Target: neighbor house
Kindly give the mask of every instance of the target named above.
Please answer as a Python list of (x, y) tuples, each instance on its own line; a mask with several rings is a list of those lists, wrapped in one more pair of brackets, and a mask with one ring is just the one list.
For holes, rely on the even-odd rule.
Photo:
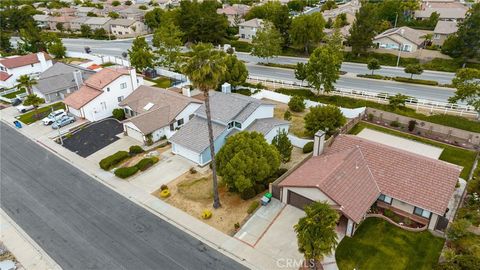
[(255, 18), (238, 24), (239, 30), (239, 36), (241, 39), (252, 40), (256, 33), (262, 29), (263, 29), (264, 25), (264, 20)]
[(446, 39), (451, 35), (457, 32), (458, 30), (457, 22), (453, 21), (438, 21), (433, 33), (434, 33), (433, 37), (432, 42), (435, 45), (442, 46)]
[[(62, 30), (62, 31), (71, 29), (70, 28), (70, 22), (75, 19), (75, 17), (69, 16), (62, 16), (56, 17), (50, 16), (48, 21), (49, 29), (53, 31), (58, 31)], [(58, 28), (61, 24), (63, 28), (64, 29), (58, 29)]]
[[(240, 131), (253, 131), (262, 132), (269, 144), (279, 131), (283, 130), (288, 132), (289, 126), (289, 122), (274, 118), (274, 111), (275, 105), (270, 103), (247, 96), (238, 94), (219, 92), (210, 92), (210, 103), (215, 152), (218, 152), (225, 142), (227, 137)], [(207, 164), (211, 161), (209, 145), (209, 139), (205, 109), (205, 105), (203, 105), (195, 111), (193, 118), (176, 132), (169, 140), (172, 144), (172, 152), (193, 161), (202, 166)]]
[(76, 17), (76, 18), (70, 21), (70, 30), (73, 31), (79, 31), (81, 30), (81, 26), (85, 24), (86, 21), (90, 19), (90, 17)]
[(36, 75), (43, 72), (49, 68), (53, 65), (51, 57), (46, 53), (41, 52), (20, 56), (16, 55), (3, 58), (0, 58), (0, 87), (8, 88), (13, 87), (18, 84), (17, 79), (22, 75)]
[(55, 10), (54, 9), (54, 13), (57, 13), (61, 15), (59, 16), (75, 16), (76, 10), (77, 9), (66, 7), (62, 8), (59, 9)]
[(110, 30), (110, 32), (114, 35), (120, 37), (134, 37), (140, 35), (145, 32), (147, 28), (145, 24), (142, 22), (134, 20), (128, 19), (114, 19), (109, 22)]
[(123, 121), (124, 130), (127, 135), (145, 144), (151, 144), (163, 138), (170, 138), (177, 130), (191, 119), (194, 113), (203, 103), (197, 99), (185, 96), (176, 92), (155, 87), (147, 86), (144, 85), (139, 87), (119, 104), (124, 110), (127, 119)]
[(468, 10), (468, 7), (459, 2), (447, 2), (441, 1), (437, 2), (433, 1), (426, 1), (421, 4), (420, 10), (414, 11), (414, 17), (418, 20), (428, 20), (434, 11), (439, 14), (439, 20), (444, 21), (464, 21), (465, 17)]
[(97, 29), (103, 29), (109, 32), (109, 22), (111, 19), (112, 18), (96, 17), (88, 17), (89, 19), (84, 22), (84, 24), (89, 26), (92, 30), (93, 31)]
[(139, 21), (143, 21), (146, 11), (144, 10), (139, 9), (135, 7), (131, 6), (131, 7), (118, 11), (120, 18), (127, 19), (135, 20)]
[(37, 14), (32, 16), (38, 27), (44, 29), (49, 27), (49, 22), (50, 16), (48, 15), (41, 14)]
[(402, 27), (389, 29), (374, 37), (373, 42), (378, 48), (392, 50), (400, 50), (406, 52), (414, 52), (421, 48), (424, 44), (425, 40), (425, 34), (417, 30), (404, 26)]
[(79, 17), (87, 17), (90, 12), (97, 15), (98, 14), (100, 13), (100, 10), (96, 8), (92, 7), (83, 7), (81, 6), (76, 8), (75, 15)]
[(47, 103), (63, 100), (67, 96), (80, 88), (85, 80), (96, 72), (79, 66), (60, 62), (56, 62), (54, 65), (39, 75), (37, 82), (32, 88), (34, 93), (43, 98), (44, 98)]
[(90, 121), (97, 121), (112, 116), (112, 111), (119, 107), (119, 103), (134, 91), (138, 86), (143, 84), (143, 78), (137, 75), (134, 68), (105, 68), (90, 76), (79, 89), (66, 97), (64, 102), (69, 112), (78, 117), (84, 118)]
[(234, 4), (232, 5), (225, 5), (221, 8), (217, 9), (217, 14), (224, 14), (227, 18), (229, 22), (230, 26), (236, 26), (240, 23), (244, 21), (243, 18), (248, 12), (250, 10), (250, 6), (242, 4)]
[(324, 132), (319, 131), (315, 135), (313, 156), (301, 165), (284, 179), (279, 185), (280, 190), (279, 194), (282, 202), (301, 208), (315, 201), (325, 201), (338, 211), (341, 217), (338, 226), (343, 229), (342, 234), (352, 236), (356, 228), (366, 217), (372, 208), (387, 209), (398, 215), (405, 217), (426, 227), (431, 230), (435, 230), (439, 224), (445, 224), (445, 215), (448, 210), (449, 202), (453, 195), (462, 168), (458, 166), (372, 141), (352, 135), (339, 135), (330, 147), (325, 149)]

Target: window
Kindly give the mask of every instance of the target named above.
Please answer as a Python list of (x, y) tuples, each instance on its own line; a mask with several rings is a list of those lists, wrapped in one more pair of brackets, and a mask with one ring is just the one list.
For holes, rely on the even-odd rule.
[(107, 92), (110, 92), (110, 88), (108, 86), (107, 88)]
[(191, 120), (194, 116), (194, 114), (190, 114), (192, 115), (189, 115), (189, 120)]
[(233, 128), (234, 124), (233, 122), (229, 122), (228, 125), (228, 129), (229, 129)]
[(174, 123), (171, 123), (170, 126), (170, 131), (174, 131), (175, 130)]
[(415, 207), (414, 210), (414, 214), (422, 217), (427, 218), (429, 219), (431, 215), (431, 212), (428, 211), (421, 208)]
[(121, 102), (123, 100), (123, 96), (118, 96), (120, 97), (117, 97), (118, 102)]
[(126, 115), (130, 115), (130, 110), (128, 108), (124, 108), (124, 111)]
[(237, 122), (234, 122), (235, 127), (241, 129), (242, 126), (241, 123)]
[(107, 108), (106, 102), (102, 102), (100, 103), (103, 110), (106, 110)]
[(378, 199), (380, 201), (382, 201), (386, 203), (391, 204), (392, 202), (392, 198), (383, 194), (381, 194)]
[(184, 119), (182, 118), (183, 119), (179, 119), (177, 122), (177, 126), (182, 126), (184, 123)]
[(127, 83), (121, 83), (120, 88), (123, 89), (127, 88)]

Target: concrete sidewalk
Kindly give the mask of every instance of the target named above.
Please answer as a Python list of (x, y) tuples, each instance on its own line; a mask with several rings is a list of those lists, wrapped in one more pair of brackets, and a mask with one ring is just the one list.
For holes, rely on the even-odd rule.
[[(278, 259), (265, 252), (260, 249), (255, 249), (247, 244), (235, 238), (229, 236), (223, 233), (180, 210), (164, 202), (131, 182), (121, 180), (115, 177), (111, 172), (107, 172), (100, 169), (97, 163), (79, 156), (58, 144), (49, 138), (49, 134), (44, 134), (36, 135), (35, 128), (29, 126), (17, 130), (38, 143), (92, 177), (133, 202), (145, 208), (154, 214), (167, 221), (206, 244), (243, 264), (251, 269), (277, 269), (277, 263)], [(13, 126), (12, 121), (5, 121), (8, 125)]]

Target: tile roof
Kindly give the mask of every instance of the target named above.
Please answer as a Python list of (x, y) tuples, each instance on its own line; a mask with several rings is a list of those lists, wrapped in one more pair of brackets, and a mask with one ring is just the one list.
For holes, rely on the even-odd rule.
[(264, 26), (264, 20), (255, 18), (238, 24), (240, 26), (247, 27), (251, 27), (260, 28)]
[(6, 72), (1, 71), (0, 74), (0, 81), (5, 81), (13, 75), (9, 74)]
[(449, 21), (438, 21), (434, 30), (434, 33), (439, 34), (451, 34), (456, 33), (458, 29), (457, 22)]
[(122, 68), (115, 69), (113, 68), (104, 68), (98, 72), (93, 75), (85, 81), (85, 84), (93, 88), (95, 88), (100, 90), (102, 89), (122, 75), (128, 75), (129, 73), (128, 69)]
[[(403, 27), (393, 28), (387, 30), (383, 32), (376, 36), (375, 37), (374, 39), (379, 39), (385, 37), (395, 38), (393, 37), (396, 35), (401, 36), (406, 39), (417, 45), (421, 45), (424, 41), (425, 40), (423, 37), (425, 34), (421, 32), (411, 28), (404, 26)], [(402, 36), (402, 32), (403, 30), (403, 34)]]
[(50, 22), (65, 23), (69, 22), (75, 19), (76, 19), (76, 17), (70, 16), (58, 16), (60, 17), (51, 16), (48, 21)]
[[(127, 119), (123, 122), (131, 122), (145, 134), (148, 134), (162, 127), (169, 125), (171, 121), (191, 103), (196, 103), (201, 104), (201, 102), (195, 99), (184, 96), (174, 92), (159, 88), (141, 85), (118, 105), (123, 106), (128, 106), (139, 115)], [(154, 105), (146, 111), (145, 109), (149, 103)]]
[(77, 91), (76, 91), (69, 95), (64, 99), (64, 103), (70, 107), (71, 107), (78, 110), (102, 93), (102, 91), (88, 86), (84, 85)]
[[(15, 68), (33, 64), (38, 63), (40, 62), (36, 53), (26, 55), (22, 56), (18, 56), (5, 58), (1, 58), (0, 60), (0, 64), (1, 64), (7, 68)], [(43, 52), (44, 56), (46, 60), (51, 60), (51, 58), (49, 54)]]
[(85, 24), (90, 25), (104, 25), (110, 21), (111, 19), (112, 18), (96, 17), (89, 17), (89, 19), (84, 22)]
[[(178, 130), (169, 140), (172, 143), (176, 143), (196, 152), (199, 153), (203, 152), (209, 145), (209, 141), (207, 121), (205, 118), (194, 116), (191, 120)], [(227, 129), (227, 126), (212, 122), (213, 135), (214, 140)]]
[(110, 21), (110, 25), (114, 25), (129, 26), (135, 23), (137, 21), (130, 19), (114, 19)]
[[(355, 220), (361, 212), (365, 213), (374, 201), (368, 202), (373, 196), (373, 185), (369, 179), (373, 180), (379, 190), (377, 194), (381, 193), (404, 202), (441, 215), (445, 213), (449, 201), (453, 193), (461, 171), (461, 167), (437, 160), (418, 155), (402, 150), (350, 135), (340, 135), (335, 140), (331, 147), (326, 150), (325, 154), (310, 159), (279, 184), (283, 186), (316, 187), (343, 207), (342, 211), (351, 218)], [(356, 164), (354, 170), (352, 168), (352, 164)], [(364, 183), (359, 186), (358, 182)], [(362, 202), (358, 202), (361, 198)]]
[(273, 118), (270, 118), (256, 119), (251, 125), (246, 128), (247, 131), (254, 131), (262, 133), (264, 135), (268, 134), (272, 129), (278, 126), (288, 124), (290, 123), (287, 121), (275, 118), (271, 117)]
[(464, 19), (469, 8), (462, 4), (458, 2), (441, 3), (435, 2), (426, 2), (428, 3), (423, 3), (421, 9), (414, 11), (414, 16), (417, 18), (430, 18), (431, 14), (435, 12), (439, 14), (439, 19)]

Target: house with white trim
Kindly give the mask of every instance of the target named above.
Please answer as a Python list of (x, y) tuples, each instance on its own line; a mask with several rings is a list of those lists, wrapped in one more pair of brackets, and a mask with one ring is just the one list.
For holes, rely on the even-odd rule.
[(16, 55), (2, 58), (0, 58), (0, 88), (9, 88), (13, 87), (18, 84), (17, 80), (20, 76), (25, 75), (37, 75), (51, 67), (53, 64), (52, 59), (49, 54), (42, 52), (20, 56)]
[(414, 29), (404, 26), (402, 27), (393, 28), (385, 31), (374, 37), (372, 42), (378, 47), (376, 48), (391, 50), (400, 50), (406, 52), (414, 52), (421, 48), (424, 44), (425, 40), (424, 33)]

